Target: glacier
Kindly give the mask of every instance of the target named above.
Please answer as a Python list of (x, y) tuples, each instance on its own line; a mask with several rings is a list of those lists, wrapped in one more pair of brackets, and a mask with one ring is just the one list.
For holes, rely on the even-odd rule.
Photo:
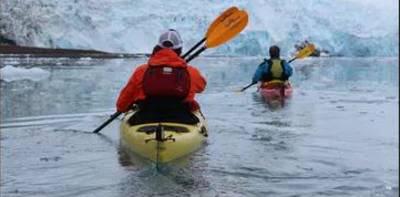
[(384, 56), (398, 56), (399, 32), (399, 2), (395, 0), (378, 1), (374, 0), (306, 0), (302, 1), (292, 0), (279, 1), (273, 0), (225, 0), (217, 3), (211, 0), (199, 0), (195, 1), (179, 0), (170, 1), (154, 0), (0, 0), (0, 36), (14, 41), (20, 45), (56, 48), (93, 49), (111, 52), (138, 53), (150, 53), (157, 40), (158, 36), (168, 28), (178, 29), (184, 40), (184, 49), (188, 49), (203, 37), (208, 26), (222, 11), (231, 6), (237, 6), (246, 10), (249, 14), (249, 24), (241, 34), (230, 42), (215, 49), (206, 50), (206, 54), (227, 55), (238, 55), (261, 56), (266, 55), (269, 46), (275, 44), (280, 45), (285, 56), (294, 51), (294, 44), (306, 40), (313, 42), (320, 48), (328, 50), (332, 55), (353, 57)]

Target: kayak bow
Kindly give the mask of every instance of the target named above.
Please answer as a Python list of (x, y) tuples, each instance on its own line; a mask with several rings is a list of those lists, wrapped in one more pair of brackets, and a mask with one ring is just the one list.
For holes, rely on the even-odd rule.
[(200, 121), (194, 125), (168, 122), (152, 123), (141, 124), (132, 126), (128, 123), (129, 118), (138, 111), (129, 111), (124, 117), (120, 129), (120, 136), (122, 145), (126, 147), (131, 151), (158, 164), (165, 163), (175, 160), (198, 150), (205, 141), (207, 137), (207, 127), (206, 122), (200, 112), (195, 112), (194, 114)]

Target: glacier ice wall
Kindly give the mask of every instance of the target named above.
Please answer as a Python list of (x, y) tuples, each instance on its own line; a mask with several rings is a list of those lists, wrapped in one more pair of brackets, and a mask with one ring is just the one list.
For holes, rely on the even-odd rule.
[(216, 49), (209, 49), (207, 53), (235, 55), (265, 55), (269, 45), (278, 44), (286, 54), (294, 50), (293, 45), (306, 39), (315, 43), (321, 48), (329, 50), (332, 54), (346, 56), (398, 56), (399, 32), (399, 4), (397, 0), (386, 0), (382, 1), (374, 0), (287, 0), (283, 1), (269, 0), (228, 0), (217, 2), (210, 0), (199, 0), (195, 1), (181, 0), (168, 1), (156, 0), (0, 0), (0, 35), (6, 38), (14, 40), (20, 45), (88, 49), (93, 49), (116, 52), (149, 53), (157, 40), (159, 34), (169, 28), (174, 28), (180, 31), (185, 42), (186, 50), (202, 38), (208, 26), (217, 15), (227, 8), (234, 5), (246, 9), (250, 16), (249, 26), (239, 36), (230, 42)]

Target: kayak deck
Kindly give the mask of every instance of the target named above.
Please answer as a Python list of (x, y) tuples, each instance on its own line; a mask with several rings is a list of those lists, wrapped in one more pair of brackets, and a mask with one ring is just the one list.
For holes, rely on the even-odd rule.
[(142, 124), (131, 126), (128, 122), (129, 119), (136, 111), (130, 111), (125, 115), (121, 124), (120, 133), (121, 143), (131, 151), (141, 156), (157, 163), (166, 163), (177, 159), (189, 154), (199, 149), (205, 141), (207, 137), (207, 128), (205, 120), (199, 112), (193, 113), (199, 118), (200, 122), (194, 125), (168, 122)]

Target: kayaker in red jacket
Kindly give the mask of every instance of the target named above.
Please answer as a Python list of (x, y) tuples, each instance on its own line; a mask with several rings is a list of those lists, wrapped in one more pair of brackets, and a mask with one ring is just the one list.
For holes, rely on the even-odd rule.
[(154, 48), (151, 56), (147, 63), (137, 67), (126, 85), (120, 93), (116, 105), (119, 112), (127, 112), (133, 104), (152, 103), (147, 106), (159, 105), (161, 103), (165, 103), (165, 105), (172, 105), (177, 102), (185, 104), (191, 112), (192, 111), (199, 110), (199, 105), (195, 100), (195, 94), (200, 93), (205, 89), (206, 81), (197, 68), (187, 64), (185, 60), (180, 57), (182, 50), (182, 40), (178, 32), (171, 29), (161, 35), (158, 43)]

